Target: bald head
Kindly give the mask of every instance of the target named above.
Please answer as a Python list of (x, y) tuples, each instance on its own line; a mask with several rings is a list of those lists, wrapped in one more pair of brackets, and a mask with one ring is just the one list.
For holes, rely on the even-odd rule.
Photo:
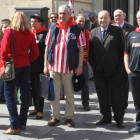
[(103, 10), (99, 12), (98, 17), (98, 21), (100, 26), (104, 29), (110, 24), (110, 15), (108, 11), (104, 10)]
[(124, 22), (124, 12), (120, 9), (118, 9), (114, 11), (114, 19), (117, 24), (120, 25)]
[(140, 10), (139, 10), (136, 15), (137, 21), (137, 22), (140, 28)]

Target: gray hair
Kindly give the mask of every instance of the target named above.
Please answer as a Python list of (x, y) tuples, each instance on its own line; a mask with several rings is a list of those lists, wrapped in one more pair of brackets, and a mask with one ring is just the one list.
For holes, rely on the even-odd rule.
[(90, 12), (89, 16), (88, 14), (89, 18), (95, 17), (96, 18), (98, 18), (98, 13), (95, 11), (91, 11), (93, 12)]
[(140, 10), (139, 10), (136, 15), (136, 19), (138, 15), (139, 12), (140, 14)]
[(71, 10), (70, 6), (66, 5), (61, 5), (60, 7), (59, 5), (58, 11), (58, 13), (60, 9), (67, 9), (68, 13), (71, 14)]
[(122, 16), (124, 12), (122, 11), (124, 10), (118, 9), (114, 11), (114, 15), (115, 13), (116, 12), (118, 11), (121, 12)]
[(98, 15), (102, 12), (106, 12), (109, 16), (110, 18), (110, 14), (107, 10), (103, 10), (101, 11), (100, 11)]

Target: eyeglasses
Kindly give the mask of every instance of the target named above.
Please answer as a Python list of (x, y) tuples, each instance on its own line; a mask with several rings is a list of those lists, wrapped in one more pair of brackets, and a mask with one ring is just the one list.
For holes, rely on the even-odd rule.
[(57, 17), (50, 17), (51, 19), (55, 18), (59, 18)]
[(138, 20), (140, 20), (140, 17), (137, 17)]
[(38, 21), (30, 21), (30, 23), (36, 23), (40, 21)]

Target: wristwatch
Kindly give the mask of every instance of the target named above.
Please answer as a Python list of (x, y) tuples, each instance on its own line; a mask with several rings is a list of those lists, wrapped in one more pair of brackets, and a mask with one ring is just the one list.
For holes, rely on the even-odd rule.
[(81, 65), (79, 65), (77, 66), (83, 68), (83, 66)]

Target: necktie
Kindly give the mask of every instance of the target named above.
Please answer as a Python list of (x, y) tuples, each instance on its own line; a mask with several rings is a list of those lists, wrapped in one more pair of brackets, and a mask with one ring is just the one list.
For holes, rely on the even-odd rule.
[(103, 33), (103, 39), (104, 41), (104, 37), (106, 33), (106, 30), (104, 30)]

